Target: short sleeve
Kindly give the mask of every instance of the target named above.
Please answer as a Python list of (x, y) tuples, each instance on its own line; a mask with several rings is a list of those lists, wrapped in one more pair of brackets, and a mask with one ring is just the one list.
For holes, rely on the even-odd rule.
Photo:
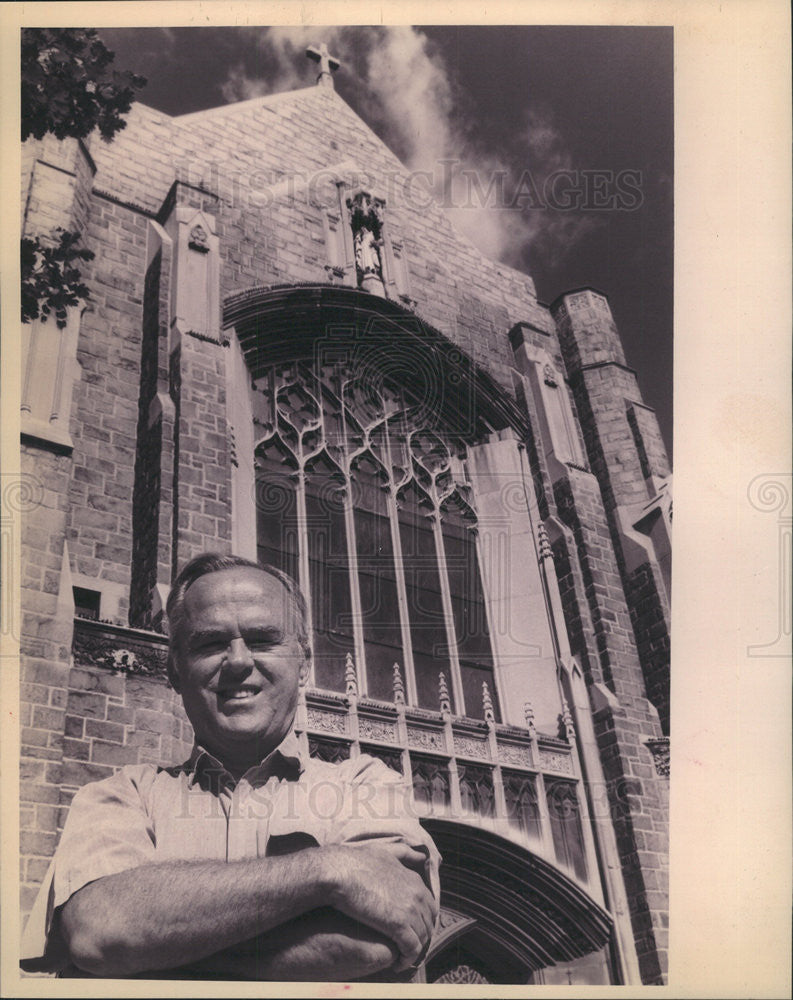
[(351, 769), (346, 777), (344, 810), (340, 811), (338, 828), (336, 834), (339, 843), (372, 843), (378, 840), (398, 840), (425, 854), (424, 879), (438, 901), (440, 896), (439, 874), (440, 855), (430, 835), (420, 824), (413, 799), (412, 788), (400, 774), (385, 765), (381, 760), (364, 754), (346, 763)]
[(153, 861), (155, 848), (152, 824), (145, 805), (145, 790), (152, 777), (147, 766), (131, 766), (104, 780), (87, 784), (77, 792), (72, 802), (60, 842), (25, 929), (22, 944), (22, 966), (28, 971), (58, 971), (67, 959), (62, 943), (51, 939), (52, 919), (55, 911), (80, 889), (91, 882)]

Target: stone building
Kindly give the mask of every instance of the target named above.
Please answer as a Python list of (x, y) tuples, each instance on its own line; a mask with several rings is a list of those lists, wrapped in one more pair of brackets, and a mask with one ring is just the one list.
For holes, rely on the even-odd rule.
[(23, 329), (22, 468), (32, 499), (23, 524), (22, 613), (22, 905), (29, 910), (76, 788), (128, 762), (172, 763), (190, 752), (190, 728), (164, 674), (163, 605), (174, 573), (201, 550), (231, 551), (282, 565), (302, 581), (312, 619), (313, 676), (297, 715), (300, 739), (326, 760), (373, 753), (412, 781), (418, 806), (444, 857), (441, 928), (422, 974), (429, 982), (662, 983), (666, 972), (671, 478), (655, 414), (644, 405), (604, 294), (583, 287), (541, 304), (530, 277), (487, 259), (458, 233), (390, 151), (335, 92), (325, 50), (316, 86), (172, 118), (138, 103), (114, 143), (30, 140), (24, 150), (23, 231), (78, 229), (96, 258), (84, 267), (91, 300), (70, 312), (65, 330), (41, 321)]

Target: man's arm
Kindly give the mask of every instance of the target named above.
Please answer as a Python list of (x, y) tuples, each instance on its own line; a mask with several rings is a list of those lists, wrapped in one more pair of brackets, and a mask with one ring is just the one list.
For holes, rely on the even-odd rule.
[[(214, 955), (177, 971), (193, 977), (244, 979), (266, 981), (354, 981), (391, 969), (399, 958), (396, 948), (387, 938), (363, 924), (332, 909), (325, 907), (283, 924), (266, 934)], [(394, 973), (393, 980), (405, 978)]]
[(77, 891), (62, 907), (61, 929), (73, 962), (85, 971), (102, 976), (119, 976), (184, 966), (257, 936), (327, 904), (393, 942), (400, 957), (396, 969), (408, 968), (418, 957), (433, 931), (436, 903), (414, 870), (417, 852), (406, 846), (400, 852), (372, 847), (337, 845), (304, 850), (290, 855), (237, 862), (169, 862), (146, 865), (95, 880)]

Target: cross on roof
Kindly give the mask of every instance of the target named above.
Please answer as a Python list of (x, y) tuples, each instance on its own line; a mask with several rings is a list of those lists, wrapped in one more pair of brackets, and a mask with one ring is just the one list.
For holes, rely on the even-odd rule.
[(306, 49), (306, 56), (319, 64), (320, 71), (317, 77), (317, 84), (327, 86), (334, 88), (332, 72), (338, 69), (341, 65), (338, 59), (329, 55), (327, 45), (323, 42), (318, 48), (311, 46)]

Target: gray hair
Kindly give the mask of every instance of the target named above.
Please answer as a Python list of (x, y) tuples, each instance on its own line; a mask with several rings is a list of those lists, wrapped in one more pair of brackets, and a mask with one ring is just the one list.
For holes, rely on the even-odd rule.
[(238, 568), (253, 568), (279, 580), (291, 598), (297, 613), (297, 640), (307, 661), (311, 659), (311, 649), (308, 636), (308, 613), (306, 600), (297, 582), (289, 574), (274, 566), (253, 561), (240, 556), (209, 552), (195, 557), (184, 566), (174, 582), (166, 604), (166, 612), (169, 628), (168, 663), (168, 676), (172, 679), (176, 667), (175, 658), (179, 635), (183, 624), (185, 599), (188, 589), (200, 578), (211, 573)]

